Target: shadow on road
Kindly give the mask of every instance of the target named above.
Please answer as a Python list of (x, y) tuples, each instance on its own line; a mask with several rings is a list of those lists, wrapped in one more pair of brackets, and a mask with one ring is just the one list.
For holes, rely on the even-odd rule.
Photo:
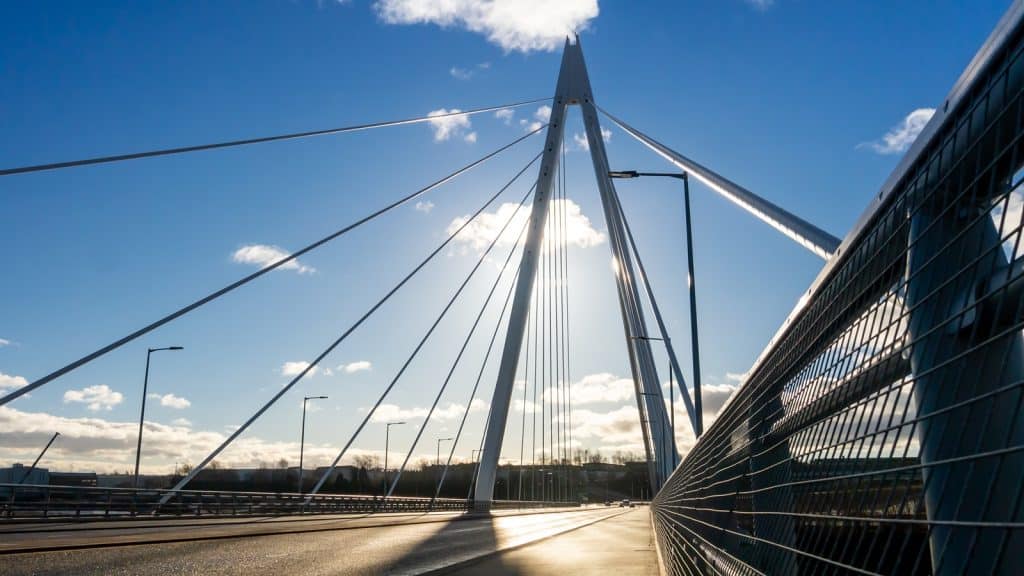
[[(492, 551), (497, 549), (500, 544), (496, 524), (497, 517), (480, 515), (451, 520), (429, 537), (413, 547), (399, 557), (387, 567), (385, 573), (396, 575), (429, 573), (434, 570), (480, 556), (482, 550)], [(388, 546), (387, 542), (381, 542), (382, 546)]]

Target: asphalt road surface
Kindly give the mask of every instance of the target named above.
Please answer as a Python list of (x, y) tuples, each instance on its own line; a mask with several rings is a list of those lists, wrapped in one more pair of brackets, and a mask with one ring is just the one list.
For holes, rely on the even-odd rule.
[[(647, 522), (647, 508), (627, 509), (596, 507), (544, 513), (501, 512), (489, 517), (472, 517), (451, 513), (358, 516), (188, 521), (144, 521), (54, 526), (6, 526), (0, 529), (0, 575), (76, 574), (80, 575), (189, 574), (355, 575), (370, 574), (419, 574), (458, 566), (470, 570), (476, 560), (502, 550), (527, 550), (531, 544), (562, 534), (550, 543), (594, 527), (589, 533), (616, 532), (620, 522), (628, 523), (643, 547), (649, 540), (636, 521)], [(590, 573), (581, 565), (576, 573)], [(34, 549), (51, 551), (15, 552)]]

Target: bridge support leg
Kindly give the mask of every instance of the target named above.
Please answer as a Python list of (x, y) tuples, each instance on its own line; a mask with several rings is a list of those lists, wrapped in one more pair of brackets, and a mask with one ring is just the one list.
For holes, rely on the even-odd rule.
[(480, 458), (474, 492), (474, 510), (480, 512), (489, 512), (492, 503), (496, 474), (525, 330), (550, 203), (564, 132), (564, 119), (574, 78), (570, 71), (572, 64), (568, 42), (564, 51), (547, 131), (524, 249), (522, 257), (494, 392), (492, 399), (483, 448)]
[(616, 277), (627, 345), (636, 391), (648, 460), (652, 496), (672, 471), (672, 463), (677, 460), (675, 444), (669, 438), (667, 413), (644, 321), (643, 314), (616, 196), (608, 174), (608, 164), (579, 39), (573, 44), (566, 42), (550, 118), (533, 207), (500, 365), (477, 476), (473, 506), (480, 511), (490, 510), (495, 478), (515, 379), (550, 199), (564, 133), (564, 119), (568, 105), (577, 103), (581, 106), (592, 158), (611, 239), (612, 251), (618, 265)]
[[(998, 233), (987, 211), (988, 200), (957, 199), (952, 206), (940, 190), (913, 214), (910, 225), (910, 247), (907, 261), (910, 355), (918, 417), (923, 418), (917, 431), (923, 468), (923, 499), (927, 511), (932, 568), (935, 574), (1024, 574), (1021, 531), (971, 527), (972, 522), (1021, 523), (1023, 519), (1021, 487), (1024, 482), (1024, 452), (1018, 450), (984, 456), (980, 454), (1024, 445), (1024, 415), (1021, 411), (1021, 388), (1013, 385), (1024, 379), (1024, 345), (1020, 329), (1002, 318), (1021, 314), (1019, 297), (1010, 302), (1003, 291), (986, 297), (980, 281), (1008, 269)], [(970, 401), (988, 393), (985, 399)]]
[(630, 359), (647, 454), (652, 499), (671, 473), (678, 458), (677, 449), (671, 433), (665, 401), (652, 350), (636, 279), (636, 274), (616, 191), (609, 175), (609, 166), (603, 136), (581, 52), (578, 55), (582, 79), (578, 99), (582, 114), (589, 148), (608, 229), (610, 246), (616, 267), (615, 275), (624, 327), (627, 349)]

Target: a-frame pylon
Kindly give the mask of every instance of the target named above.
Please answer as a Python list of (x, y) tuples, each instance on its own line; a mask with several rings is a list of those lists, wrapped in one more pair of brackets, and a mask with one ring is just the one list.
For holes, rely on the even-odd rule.
[[(642, 307), (614, 186), (608, 174), (609, 168), (598, 117), (578, 37), (575, 42), (566, 41), (552, 106), (527, 235), (487, 426), (474, 494), (475, 508), (488, 511), (491, 504), (497, 467), (510, 405), (550, 202), (564, 135), (564, 125), (568, 106), (580, 105), (609, 235), (609, 243), (616, 266), (616, 280), (621, 314), (648, 464), (652, 494), (659, 489), (677, 460), (676, 446), (670, 432), (669, 421), (648, 336)], [(692, 419), (692, 404), (680, 381), (685, 403)]]

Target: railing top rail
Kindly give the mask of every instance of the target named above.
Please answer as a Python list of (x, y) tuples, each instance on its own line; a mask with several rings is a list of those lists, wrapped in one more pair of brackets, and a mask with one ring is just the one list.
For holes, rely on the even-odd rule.
[[(25, 489), (94, 492), (151, 493), (157, 493), (161, 494), (170, 492), (188, 495), (219, 495), (286, 497), (301, 498), (305, 499), (311, 495), (294, 492), (272, 492), (188, 489), (175, 490), (171, 488), (142, 488), (120, 487), (27, 484), (9, 483), (0, 483), (0, 489), (14, 489), (20, 491)], [(370, 501), (383, 499), (382, 495), (362, 494), (350, 494), (323, 493), (314, 495), (314, 499), (335, 499), (340, 498), (366, 500)], [(430, 501), (431, 497), (407, 496), (393, 496), (386, 499), (390, 501)], [(437, 498), (435, 502), (466, 502), (461, 498)]]

